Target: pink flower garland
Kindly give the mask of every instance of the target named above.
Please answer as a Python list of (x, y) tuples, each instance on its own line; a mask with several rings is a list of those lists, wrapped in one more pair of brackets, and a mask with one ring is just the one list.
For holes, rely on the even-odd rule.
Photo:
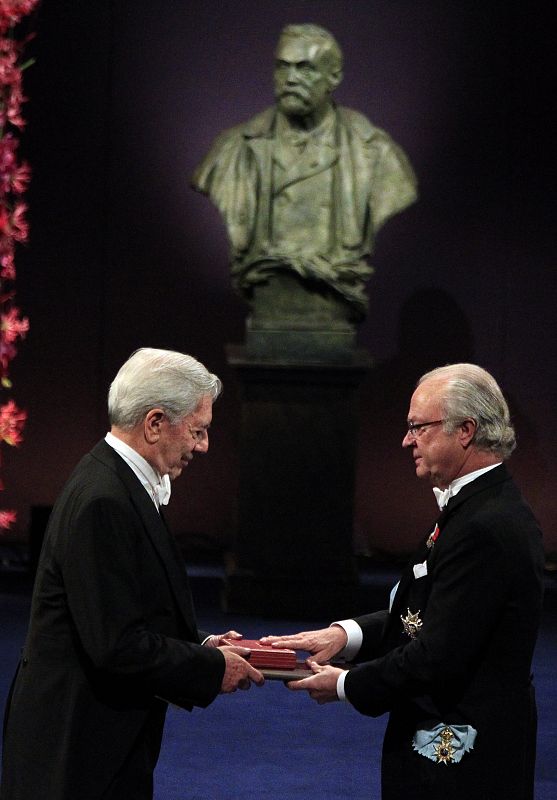
[[(17, 353), (16, 343), (19, 338), (24, 338), (29, 328), (28, 319), (21, 316), (19, 308), (14, 304), (15, 291), (13, 285), (16, 275), (14, 257), (16, 244), (26, 242), (28, 237), (28, 227), (26, 216), (27, 207), (22, 198), (30, 179), (30, 168), (27, 163), (19, 161), (17, 152), (19, 143), (16, 134), (26, 125), (21, 113), (21, 108), (26, 99), (22, 90), (22, 71), (30, 64), (21, 63), (21, 56), (26, 40), (18, 41), (14, 35), (15, 26), (38, 5), (39, 0), (0, 0), (0, 380), (1, 388), (10, 389), (9, 364)], [(11, 399), (0, 405), (0, 443), (16, 446), (20, 443), (27, 414)], [(17, 516), (15, 510), (0, 510), (0, 533), (15, 524)], [(0, 490), (4, 486), (0, 477)]]

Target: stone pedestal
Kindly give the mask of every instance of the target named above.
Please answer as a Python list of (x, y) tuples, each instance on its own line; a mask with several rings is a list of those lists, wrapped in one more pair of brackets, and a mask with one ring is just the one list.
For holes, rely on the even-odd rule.
[(245, 356), (254, 361), (303, 364), (316, 363), (344, 365), (353, 359), (356, 341), (356, 327), (352, 308), (339, 294), (334, 292), (324, 284), (310, 284), (291, 272), (279, 269), (268, 276), (267, 281), (253, 287), (250, 313), (246, 323), (246, 335)]
[(318, 619), (354, 614), (356, 605), (357, 577), (352, 551), (354, 484), (358, 420), (357, 391), (371, 364), (367, 352), (355, 350), (340, 363), (303, 363), (257, 360), (242, 346), (228, 346), (228, 362), (234, 370), (241, 389), (242, 404), (239, 436), (240, 460), (238, 519), (235, 546), (228, 566), (224, 600), (227, 611), (278, 617)]

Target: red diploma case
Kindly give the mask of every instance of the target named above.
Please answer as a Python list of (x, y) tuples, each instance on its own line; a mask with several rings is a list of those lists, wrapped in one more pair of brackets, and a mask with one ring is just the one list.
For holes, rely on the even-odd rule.
[(298, 659), (295, 650), (284, 648), (272, 647), (261, 644), (258, 640), (244, 639), (222, 639), (223, 643), (247, 648), (251, 651), (248, 659), (250, 663), (263, 674), (266, 678), (286, 681), (300, 679), (314, 674), (304, 661)]

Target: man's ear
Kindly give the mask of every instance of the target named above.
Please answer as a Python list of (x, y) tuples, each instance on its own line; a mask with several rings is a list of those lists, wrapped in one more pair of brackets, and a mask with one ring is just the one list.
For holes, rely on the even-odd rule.
[(167, 418), (163, 410), (159, 408), (155, 408), (150, 410), (149, 411), (144, 420), (144, 432), (145, 438), (148, 443), (152, 444), (158, 441), (160, 437), (162, 423)]
[(336, 89), (341, 82), (343, 77), (343, 72), (341, 68), (339, 68), (330, 71), (328, 79), (331, 93)]
[(470, 418), (464, 420), (459, 427), (459, 440), (464, 448), (468, 447), (473, 441), (475, 436), (476, 430), (477, 425), (475, 420)]

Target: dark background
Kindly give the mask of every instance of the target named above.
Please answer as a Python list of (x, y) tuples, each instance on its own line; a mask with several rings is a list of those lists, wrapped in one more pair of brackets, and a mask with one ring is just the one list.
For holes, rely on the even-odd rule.
[[(555, 212), (554, 130), (548, 105), (555, 92), (547, 76), (551, 41), (537, 5), (504, 2), (452, 2), (448, 0), (289, 0), (220, 0), (45, 0), (32, 22), (38, 34), (27, 50), (37, 61), (25, 75), (27, 129), (20, 144), (34, 171), (28, 198), (31, 241), (17, 252), (17, 297), (32, 328), (12, 366), (13, 397), (30, 415), (20, 449), (4, 451), (4, 507), (19, 509), (21, 535), (27, 531), (32, 506), (51, 505), (74, 464), (106, 431), (106, 391), (117, 369), (134, 349), (144, 345), (189, 351), (224, 379), (225, 392), (215, 408), (210, 454), (195, 461), (175, 487), (169, 513), (174, 530), (186, 537), (192, 551), (220, 552), (232, 542), (237, 488), (239, 397), (234, 375), (226, 363), (224, 344), (243, 340), (245, 308), (230, 288), (226, 232), (215, 208), (189, 187), (190, 176), (218, 133), (272, 103), (273, 50), (283, 24), (314, 21), (333, 31), (345, 53), (345, 77), (335, 96), (339, 103), (359, 110), (390, 133), (406, 151), (419, 177), (420, 200), (380, 231), (373, 263), (377, 271), (369, 283), (370, 313), (358, 336), (377, 364), (361, 389), (361, 427), (354, 537), (356, 553), (394, 558), (410, 549), (436, 513), (429, 488), (415, 479), (411, 458), (400, 447), (411, 388), (423, 370), (451, 361), (472, 360), (492, 371), (508, 395), (520, 446), (510, 465), (543, 525), (548, 555), (557, 553), (557, 400), (555, 314), (557, 295), (553, 224)], [(286, 448), (268, 458), (296, 459), (296, 449)], [(329, 436), (343, 437), (342, 419)]]

